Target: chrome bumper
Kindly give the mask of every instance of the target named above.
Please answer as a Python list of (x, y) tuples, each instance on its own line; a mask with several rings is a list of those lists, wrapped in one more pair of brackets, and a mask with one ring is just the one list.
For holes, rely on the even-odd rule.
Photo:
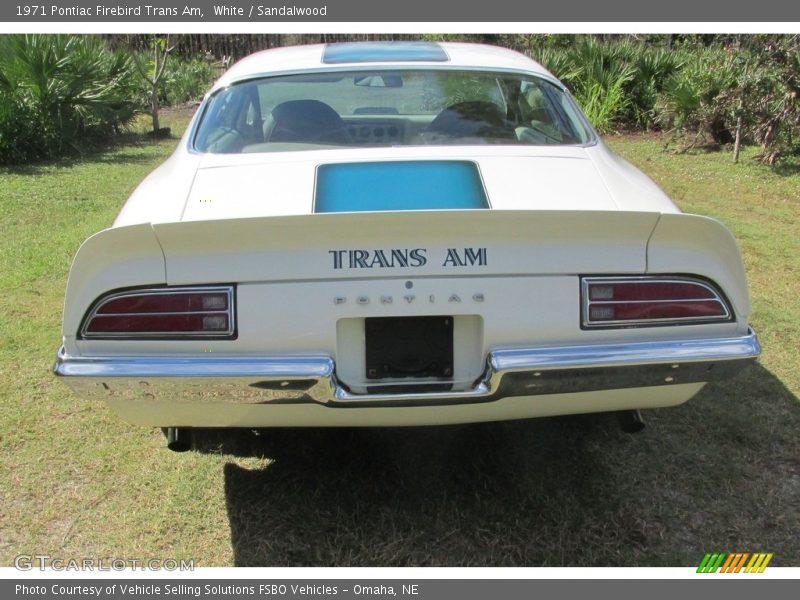
[(488, 357), (485, 375), (468, 391), (444, 391), (354, 394), (336, 379), (334, 359), (325, 356), (279, 357), (73, 357), (60, 348), (53, 370), (80, 396), (91, 399), (128, 399), (170, 402), (206, 402), (264, 404), (317, 403), (332, 406), (392, 406), (437, 405), (484, 402), (515, 396), (528, 396), (695, 383), (730, 378), (761, 353), (755, 332), (750, 330), (747, 335), (731, 338), (501, 350), (493, 350)]

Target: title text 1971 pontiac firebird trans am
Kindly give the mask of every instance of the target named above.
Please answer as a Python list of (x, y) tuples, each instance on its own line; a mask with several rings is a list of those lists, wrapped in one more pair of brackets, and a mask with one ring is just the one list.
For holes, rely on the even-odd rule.
[(246, 58), (226, 72), (207, 96), (174, 155), (144, 181), (127, 202), (112, 227), (89, 238), (78, 251), (69, 278), (56, 373), (84, 398), (101, 398), (129, 422), (167, 428), (175, 448), (191, 427), (392, 426), (478, 422), (597, 411), (625, 411), (683, 403), (710, 381), (731, 376), (760, 352), (748, 319), (750, 305), (741, 258), (732, 235), (716, 220), (682, 213), (649, 179), (605, 148), (562, 84), (541, 66), (520, 54), (484, 45), (415, 43), (334, 44), (269, 50)]

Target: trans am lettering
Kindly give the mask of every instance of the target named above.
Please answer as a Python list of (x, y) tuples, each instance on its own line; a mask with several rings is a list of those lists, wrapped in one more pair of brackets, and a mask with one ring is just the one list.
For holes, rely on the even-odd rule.
[[(333, 270), (349, 269), (418, 268), (428, 264), (428, 251), (425, 247), (411, 249), (383, 249), (365, 250), (361, 249), (345, 250), (329, 250), (328, 253), (333, 257)], [(441, 263), (442, 267), (487, 266), (487, 248), (448, 248)]]
[(465, 248), (460, 253), (458, 249), (450, 248), (447, 252), (447, 256), (444, 262), (443, 266), (454, 266), (458, 267), (463, 266), (471, 266), (475, 265), (482, 266), (487, 266), (487, 255), (486, 248)]
[(371, 250), (331, 250), (327, 252), (333, 256), (333, 269), (362, 269), (408, 267), (421, 267), (427, 263), (426, 249), (422, 248), (413, 249)]

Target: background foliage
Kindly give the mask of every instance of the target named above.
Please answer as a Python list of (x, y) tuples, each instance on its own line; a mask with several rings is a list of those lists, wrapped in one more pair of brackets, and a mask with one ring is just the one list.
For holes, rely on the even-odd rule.
[(0, 38), (0, 162), (9, 163), (48, 158), (70, 151), (76, 151), (94, 142), (105, 140), (117, 133), (133, 118), (136, 107), (136, 84), (130, 69), (130, 59), (124, 52), (111, 52), (99, 38), (87, 36), (46, 35), (15, 35)]
[(568, 86), (591, 120), (600, 131), (623, 130), (656, 130), (666, 132), (668, 141), (683, 150), (700, 145), (709, 148), (721, 147), (734, 141), (737, 131), (743, 143), (760, 145), (762, 151), (755, 158), (772, 166), (782, 158), (800, 153), (800, 36), (771, 34), (747, 35), (532, 35), (508, 34), (504, 35), (432, 36), (428, 38), (491, 43), (507, 46), (527, 54), (544, 65)]
[[(760, 146), (756, 159), (771, 165), (800, 152), (800, 35), (552, 35), (495, 34), (489, 35), (425, 35), (425, 39), (489, 43), (504, 46), (529, 54), (563, 80), (599, 131), (655, 130), (663, 132), (668, 145), (683, 150), (697, 146), (721, 149), (738, 138), (742, 144)], [(74, 36), (52, 35), (0, 37), (0, 163), (20, 163), (77, 151), (111, 138), (129, 122), (135, 110), (145, 110), (150, 103), (148, 85), (134, 74), (132, 57), (147, 52), (153, 36), (121, 34), (100, 36)], [(160, 107), (197, 101), (227, 65), (253, 51), (283, 45), (376, 39), (415, 39), (412, 35), (344, 34), (217, 35), (211, 34), (169, 35), (172, 52), (157, 91)]]

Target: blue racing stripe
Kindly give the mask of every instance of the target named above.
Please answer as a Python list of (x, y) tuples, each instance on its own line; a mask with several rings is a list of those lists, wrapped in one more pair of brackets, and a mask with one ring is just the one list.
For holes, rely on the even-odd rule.
[(323, 55), (323, 62), (327, 64), (398, 61), (403, 62), (445, 62), (449, 60), (445, 51), (438, 44), (430, 42), (359, 42), (355, 43), (340, 43), (328, 44), (325, 48)]
[(316, 194), (314, 212), (321, 213), (458, 209), (489, 209), (488, 200), (476, 164), (468, 161), (401, 161), (395, 162), (352, 163), (320, 165), (317, 170)]

